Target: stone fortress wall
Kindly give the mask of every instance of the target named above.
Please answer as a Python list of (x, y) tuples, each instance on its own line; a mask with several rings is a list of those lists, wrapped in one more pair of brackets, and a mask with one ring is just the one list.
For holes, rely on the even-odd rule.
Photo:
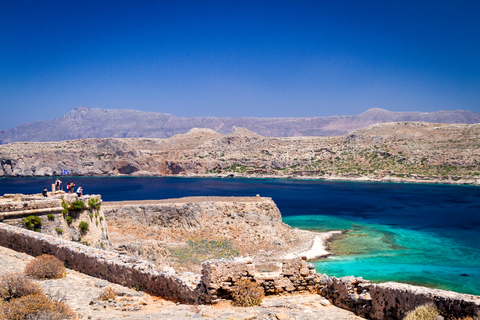
[[(190, 303), (215, 303), (218, 299), (230, 297), (235, 281), (241, 278), (247, 278), (260, 284), (268, 294), (292, 293), (302, 291), (316, 292), (326, 297), (334, 304), (371, 319), (400, 319), (409, 311), (422, 304), (429, 302), (434, 302), (446, 318), (458, 318), (474, 315), (480, 308), (480, 297), (441, 290), (437, 290), (397, 283), (372, 284), (368, 281), (361, 278), (350, 277), (338, 278), (317, 274), (313, 266), (301, 257), (283, 260), (281, 271), (276, 273), (259, 273), (250, 258), (210, 260), (202, 263), (202, 279), (193, 281), (174, 271), (160, 272), (153, 263), (99, 248), (84, 245), (78, 242), (73, 242), (55, 235), (36, 232), (0, 222), (0, 245), (36, 256), (43, 254), (52, 254), (64, 262), (67, 267), (89, 275), (145, 291), (155, 295)], [(16, 210), (17, 216), (2, 211), (4, 222), (17, 218), (22, 210)], [(52, 212), (56, 212), (60, 208), (52, 201)], [(27, 210), (41, 210), (42, 215), (46, 213), (45, 207), (35, 209), (27, 208)]]
[[(8, 224), (19, 227), (24, 227), (23, 220), (27, 217), (33, 215), (41, 218), (42, 225), (39, 231), (42, 233), (47, 234), (67, 240), (76, 241), (96, 247), (100, 247), (109, 246), (108, 231), (106, 220), (102, 210), (88, 209), (88, 203), (91, 198), (95, 198), (101, 203), (101, 195), (86, 195), (79, 197), (75, 194), (65, 194), (63, 191), (50, 193), (48, 197), (33, 195), (7, 194), (0, 198), (0, 220)], [(62, 213), (63, 209), (62, 202), (68, 206), (72, 204), (75, 200), (79, 200), (83, 202), (87, 210), (69, 210), (68, 213)], [(88, 225), (88, 232), (82, 231), (79, 226), (80, 222), (86, 222)], [(67, 215), (71, 217), (71, 222), (67, 219)]]

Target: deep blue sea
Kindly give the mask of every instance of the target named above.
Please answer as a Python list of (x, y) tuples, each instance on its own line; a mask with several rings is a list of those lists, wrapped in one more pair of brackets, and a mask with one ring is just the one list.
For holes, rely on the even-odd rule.
[[(273, 198), (282, 213), (284, 222), (299, 228), (321, 231), (342, 230), (347, 232), (330, 243), (335, 256), (315, 262), (317, 271), (332, 276), (356, 275), (376, 282), (391, 280), (480, 295), (480, 187), (440, 185), (352, 182), (332, 182), (295, 180), (219, 178), (147, 178), (63, 177), (64, 183), (74, 179), (77, 187), (82, 184), (85, 194), (101, 194), (104, 201), (176, 198), (188, 196), (253, 196), (257, 194)], [(55, 178), (0, 178), (0, 193), (41, 193), (44, 187), (50, 188)]]

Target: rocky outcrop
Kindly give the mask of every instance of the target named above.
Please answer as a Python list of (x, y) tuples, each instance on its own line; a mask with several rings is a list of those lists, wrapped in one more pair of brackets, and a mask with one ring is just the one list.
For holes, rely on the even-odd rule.
[(283, 223), (279, 209), (271, 198), (259, 197), (191, 197), (187, 198), (141, 201), (104, 202), (102, 208), (106, 217), (109, 222), (110, 238), (117, 251), (140, 256), (160, 264), (170, 263), (174, 258), (167, 259), (169, 253), (179, 248), (190, 248), (189, 242), (213, 241), (212, 245), (216, 244), (221, 247), (228, 244), (236, 255), (246, 255), (255, 257), (257, 263), (263, 262), (262, 266), (267, 269), (278, 269), (277, 264), (286, 253), (309, 249), (314, 237), (314, 233), (294, 229)]

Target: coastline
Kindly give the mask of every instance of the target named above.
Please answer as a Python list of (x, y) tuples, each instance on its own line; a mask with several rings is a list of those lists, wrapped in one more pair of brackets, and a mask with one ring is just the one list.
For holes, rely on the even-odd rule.
[(312, 175), (307, 176), (293, 175), (255, 175), (257, 174), (248, 175), (240, 173), (224, 174), (197, 174), (193, 173), (172, 175), (158, 174), (143, 171), (127, 175), (120, 174), (110, 175), (79, 175), (57, 176), (48, 176), (44, 175), (40, 176), (25, 175), (19, 176), (0, 176), (0, 179), (4, 178), (8, 179), (25, 178), (110, 178), (230, 178), (253, 179), (262, 179), (297, 180), (302, 181), (309, 180), (313, 181), (340, 182), (394, 183), (415, 184), (453, 185), (458, 186), (467, 186), (480, 187), (480, 179), (460, 179), (456, 180), (444, 179), (422, 179), (418, 177), (404, 178), (387, 176), (381, 177), (362, 176), (358, 177), (328, 176), (329, 177)]
[[(306, 180), (318, 181), (339, 182), (360, 182), (383, 183), (398, 183), (450, 185), (480, 186), (480, 178), (474, 179), (469, 179), (465, 178), (454, 180), (444, 177), (444, 179), (423, 179), (426, 177), (412, 174), (407, 178), (388, 176), (369, 176), (349, 177), (333, 175), (324, 176), (326, 175), (300, 175), (290, 174), (286, 175), (250, 174), (245, 174), (237, 172), (229, 174), (210, 174), (188, 173), (182, 173), (173, 175), (157, 174), (145, 171), (139, 171), (128, 175), (114, 175), (94, 176), (97, 177), (160, 177), (183, 178), (233, 178), (256, 179), (271, 179)], [(94, 177), (92, 176), (83, 176), (86, 177)]]
[(327, 250), (326, 242), (334, 236), (342, 233), (342, 231), (337, 231), (337, 230), (325, 232), (320, 233), (306, 230), (301, 231), (307, 234), (313, 236), (309, 249), (295, 253), (291, 253), (287, 254), (284, 258), (289, 259), (297, 257), (305, 256), (308, 261), (312, 261), (329, 256), (335, 254)]

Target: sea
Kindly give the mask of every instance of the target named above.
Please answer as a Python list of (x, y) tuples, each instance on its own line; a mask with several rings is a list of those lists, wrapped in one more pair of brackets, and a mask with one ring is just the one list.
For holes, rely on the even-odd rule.
[[(333, 276), (360, 276), (373, 282), (395, 281), (471, 294), (480, 295), (480, 187), (432, 184), (385, 183), (367, 182), (335, 182), (311, 180), (234, 178), (123, 177), (60, 177), (64, 185), (73, 180), (77, 187), (82, 185), (85, 194), (101, 194), (104, 201), (138, 200), (176, 198), (190, 196), (256, 196), (271, 197), (281, 211), (283, 222), (297, 228), (318, 231), (342, 230), (342, 234), (331, 241), (330, 246), (333, 255), (314, 262), (317, 272)], [(0, 178), (0, 193), (41, 193), (45, 186), (50, 190), (55, 178)]]

